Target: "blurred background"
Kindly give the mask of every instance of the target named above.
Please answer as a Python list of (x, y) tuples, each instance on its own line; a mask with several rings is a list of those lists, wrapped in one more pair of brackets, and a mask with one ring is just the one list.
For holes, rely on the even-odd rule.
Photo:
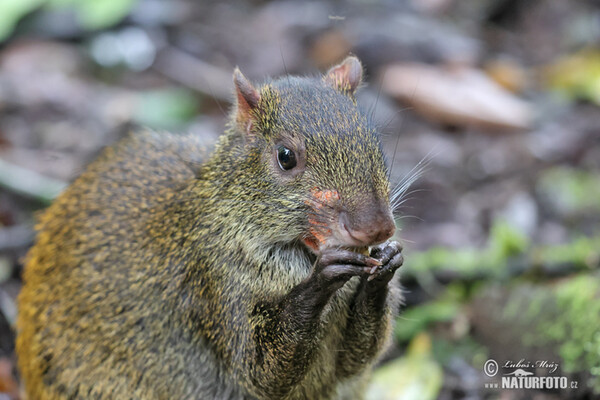
[[(138, 126), (181, 132), (192, 131), (212, 141), (222, 132), (232, 97), (231, 71), (237, 64), (252, 81), (285, 74), (316, 74), (353, 53), (364, 63), (366, 78), (358, 101), (380, 126), (395, 184), (419, 175), (398, 211), (399, 237), (405, 245), (405, 264), (400, 271), (407, 298), (395, 330), (392, 348), (376, 371), (369, 392), (369, 399), (600, 399), (600, 1), (588, 0), (445, 0), (282, 2), (241, 0), (224, 3), (181, 0), (0, 0), (0, 391), (5, 398), (16, 398), (18, 378), (14, 369), (14, 324), (23, 257), (33, 242), (35, 218), (102, 148)], [(501, 377), (520, 368), (535, 375), (568, 377), (568, 389), (502, 389)]]

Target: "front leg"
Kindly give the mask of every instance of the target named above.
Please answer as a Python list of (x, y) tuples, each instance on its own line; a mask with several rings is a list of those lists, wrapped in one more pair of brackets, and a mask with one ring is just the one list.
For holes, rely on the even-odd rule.
[(368, 277), (373, 269), (380, 266), (381, 262), (373, 258), (345, 250), (337, 249), (328, 249), (319, 257), (309, 278), (297, 285), (286, 295), (275, 301), (267, 301), (256, 304), (252, 313), (251, 322), (252, 335), (247, 367), (247, 374), (252, 392), (259, 397), (282, 398), (303, 378), (313, 358), (317, 344), (317, 339), (321, 313), (333, 294), (353, 276)]
[(379, 267), (374, 267), (371, 275), (361, 280), (350, 307), (348, 322), (342, 343), (342, 349), (337, 361), (337, 373), (340, 378), (348, 377), (359, 373), (381, 353), (389, 336), (396, 308), (400, 299), (399, 289), (392, 279), (395, 272), (403, 263), (402, 248), (398, 242), (386, 242), (372, 250), (371, 256), (383, 264)]

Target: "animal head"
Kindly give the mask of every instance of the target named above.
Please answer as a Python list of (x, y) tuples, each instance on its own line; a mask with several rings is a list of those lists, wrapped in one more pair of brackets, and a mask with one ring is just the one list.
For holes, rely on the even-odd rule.
[(234, 75), (237, 102), (233, 123), (237, 135), (242, 138), (241, 143), (237, 145), (246, 183), (239, 191), (240, 200), (254, 206), (256, 224), (260, 224), (269, 241), (289, 242), (298, 239), (316, 253), (329, 246), (364, 247), (385, 241), (394, 233), (395, 227), (389, 204), (389, 180), (379, 137), (374, 126), (358, 107), (354, 96), (362, 78), (362, 66), (357, 58), (349, 57), (320, 77), (284, 77), (255, 88), (236, 68)]

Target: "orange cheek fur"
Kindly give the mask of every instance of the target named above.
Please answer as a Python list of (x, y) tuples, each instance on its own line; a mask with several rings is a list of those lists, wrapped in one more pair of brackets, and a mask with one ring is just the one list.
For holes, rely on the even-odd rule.
[[(327, 228), (325, 223), (319, 221), (312, 216), (308, 218), (310, 226), (309, 231), (311, 237), (305, 240), (305, 243), (314, 249), (318, 249), (325, 242), (326, 238), (331, 232), (331, 230)], [(338, 192), (334, 190), (320, 190), (317, 188), (313, 188), (311, 192), (314, 198), (314, 202), (307, 202), (317, 210), (322, 208), (323, 204), (331, 204), (339, 200), (340, 197)]]

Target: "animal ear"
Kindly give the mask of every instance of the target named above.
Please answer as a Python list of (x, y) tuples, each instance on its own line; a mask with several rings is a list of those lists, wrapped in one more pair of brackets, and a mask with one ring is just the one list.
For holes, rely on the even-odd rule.
[(361, 82), (363, 70), (360, 61), (354, 56), (349, 56), (341, 63), (331, 68), (324, 77), (325, 81), (341, 92), (353, 95)]
[(237, 107), (236, 114), (236, 119), (241, 128), (243, 128), (245, 132), (249, 133), (251, 130), (253, 121), (252, 118), (253, 111), (257, 108), (260, 100), (260, 93), (246, 78), (236, 66), (234, 71), (233, 78), (236, 94), (236, 103)]

